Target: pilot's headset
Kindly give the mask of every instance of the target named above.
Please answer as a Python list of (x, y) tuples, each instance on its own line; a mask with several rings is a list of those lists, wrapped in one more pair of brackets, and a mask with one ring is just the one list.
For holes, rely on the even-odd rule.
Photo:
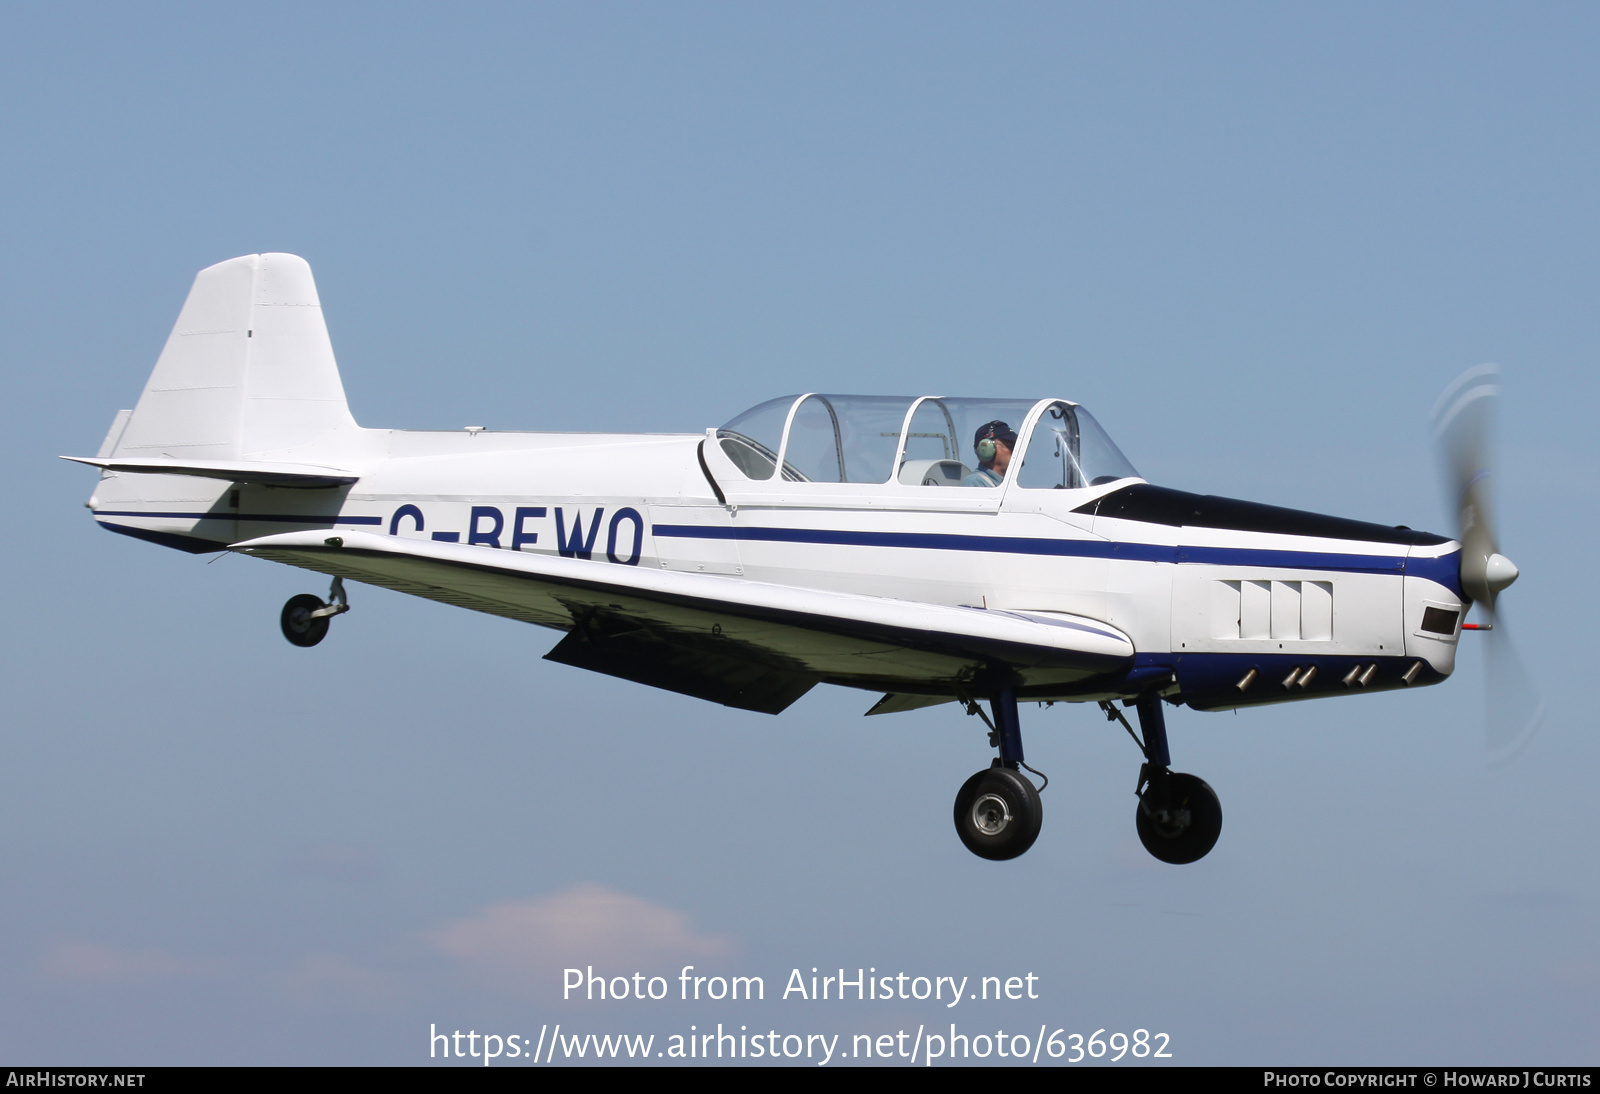
[(1016, 435), (1004, 421), (994, 420), (979, 427), (975, 436), (975, 451), (981, 463), (989, 464), (997, 454), (996, 440), (1014, 448)]

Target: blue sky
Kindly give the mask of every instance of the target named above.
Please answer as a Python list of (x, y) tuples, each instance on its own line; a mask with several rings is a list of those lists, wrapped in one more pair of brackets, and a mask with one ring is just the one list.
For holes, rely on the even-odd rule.
[[(1597, 750), (1583, 681), (1592, 674), (1597, 208), (1600, 14), (1583, 5), (302, 5), (0, 5), (0, 316), (7, 348), (0, 442), (17, 491), (3, 574), (5, 732), (0, 735), (0, 1058), (34, 1063), (425, 1063), (428, 1025), (536, 1036), (540, 1027), (669, 1033), (715, 1021), (849, 1035), (950, 1020), (935, 1007), (562, 1003), (557, 969), (574, 960), (619, 973), (698, 967), (783, 982), (794, 967), (1040, 977), (1041, 998), (969, 1016), (1020, 1028), (1164, 1030), (1185, 1063), (1593, 1063), (1600, 1052), (1600, 891), (1588, 817)], [(99, 532), (81, 507), (94, 478), (54, 456), (92, 453), (116, 410), (135, 401), (196, 270), (224, 258), (288, 250), (313, 264), (354, 414), (367, 426), (699, 430), (794, 389), (1080, 399), (1153, 482), (1355, 517), (1448, 530), (1426, 432), (1432, 400), (1461, 369), (1489, 360), (1505, 366), (1499, 490), (1505, 547), (1524, 572), (1504, 603), (1550, 713), (1543, 733), (1511, 769), (1484, 769), (1480, 656), (1469, 637), (1455, 680), (1422, 692), (1169, 719), (1175, 762), (1218, 788), (1227, 822), (1213, 855), (1181, 870), (1149, 861), (1134, 837), (1133, 747), (1089, 708), (1024, 709), (1029, 758), (1052, 775), (1039, 844), (1009, 865), (972, 859), (950, 831), (950, 798), (988, 756), (976, 723), (947, 708), (862, 721), (873, 695), (821, 688), (773, 720), (543, 663), (554, 634), (366, 588), (316, 651), (290, 648), (274, 623), (285, 597), (321, 588), (304, 573), (231, 556), (212, 563)]]

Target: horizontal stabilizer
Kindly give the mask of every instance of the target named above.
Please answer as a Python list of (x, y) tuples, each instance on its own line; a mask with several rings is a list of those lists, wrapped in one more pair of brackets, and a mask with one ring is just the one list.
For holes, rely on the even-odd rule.
[(340, 469), (299, 464), (246, 461), (203, 461), (156, 458), (99, 458), (65, 456), (61, 458), (116, 472), (191, 476), (249, 484), (308, 489), (353, 485), (360, 477)]

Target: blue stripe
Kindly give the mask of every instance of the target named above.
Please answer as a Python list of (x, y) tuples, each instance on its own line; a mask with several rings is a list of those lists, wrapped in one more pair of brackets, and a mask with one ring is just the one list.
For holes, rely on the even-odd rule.
[(337, 524), (382, 526), (384, 518), (376, 516), (336, 516), (332, 518), (325, 516), (308, 516), (269, 514), (246, 514), (228, 515), (211, 512), (196, 513), (135, 511), (101, 511), (95, 511), (95, 516), (139, 517), (165, 519), (212, 520), (235, 520), (249, 522), (276, 522), (315, 525)]
[(758, 527), (714, 527), (686, 525), (654, 525), (652, 531), (657, 537), (884, 547), (1110, 559), (1171, 563), (1222, 564), (1329, 570), (1339, 572), (1404, 573), (1406, 562), (1404, 555), (1382, 556), (1242, 548), (1196, 547), (1030, 537), (1001, 537), (931, 533), (863, 532), (824, 529), (797, 529)]
[(1065, 619), (1054, 619), (1037, 613), (1033, 613), (995, 609), (996, 613), (1018, 618), (1031, 623), (1087, 632), (1119, 641), (1125, 641), (1127, 636)]
[(1460, 599), (1467, 599), (1460, 585), (1460, 566), (1461, 552), (1457, 550), (1436, 558), (1412, 557), (1407, 560), (1406, 572), (1408, 577), (1417, 577), (1435, 582), (1454, 593)]

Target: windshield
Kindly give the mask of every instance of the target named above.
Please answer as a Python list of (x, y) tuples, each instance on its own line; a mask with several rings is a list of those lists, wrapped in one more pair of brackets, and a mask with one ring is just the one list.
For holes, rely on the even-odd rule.
[(1064, 402), (1053, 402), (1042, 412), (1033, 429), (1018, 477), (1018, 485), (1026, 489), (1076, 488), (1101, 485), (1124, 478), (1138, 477), (1138, 473), (1085, 408)]

